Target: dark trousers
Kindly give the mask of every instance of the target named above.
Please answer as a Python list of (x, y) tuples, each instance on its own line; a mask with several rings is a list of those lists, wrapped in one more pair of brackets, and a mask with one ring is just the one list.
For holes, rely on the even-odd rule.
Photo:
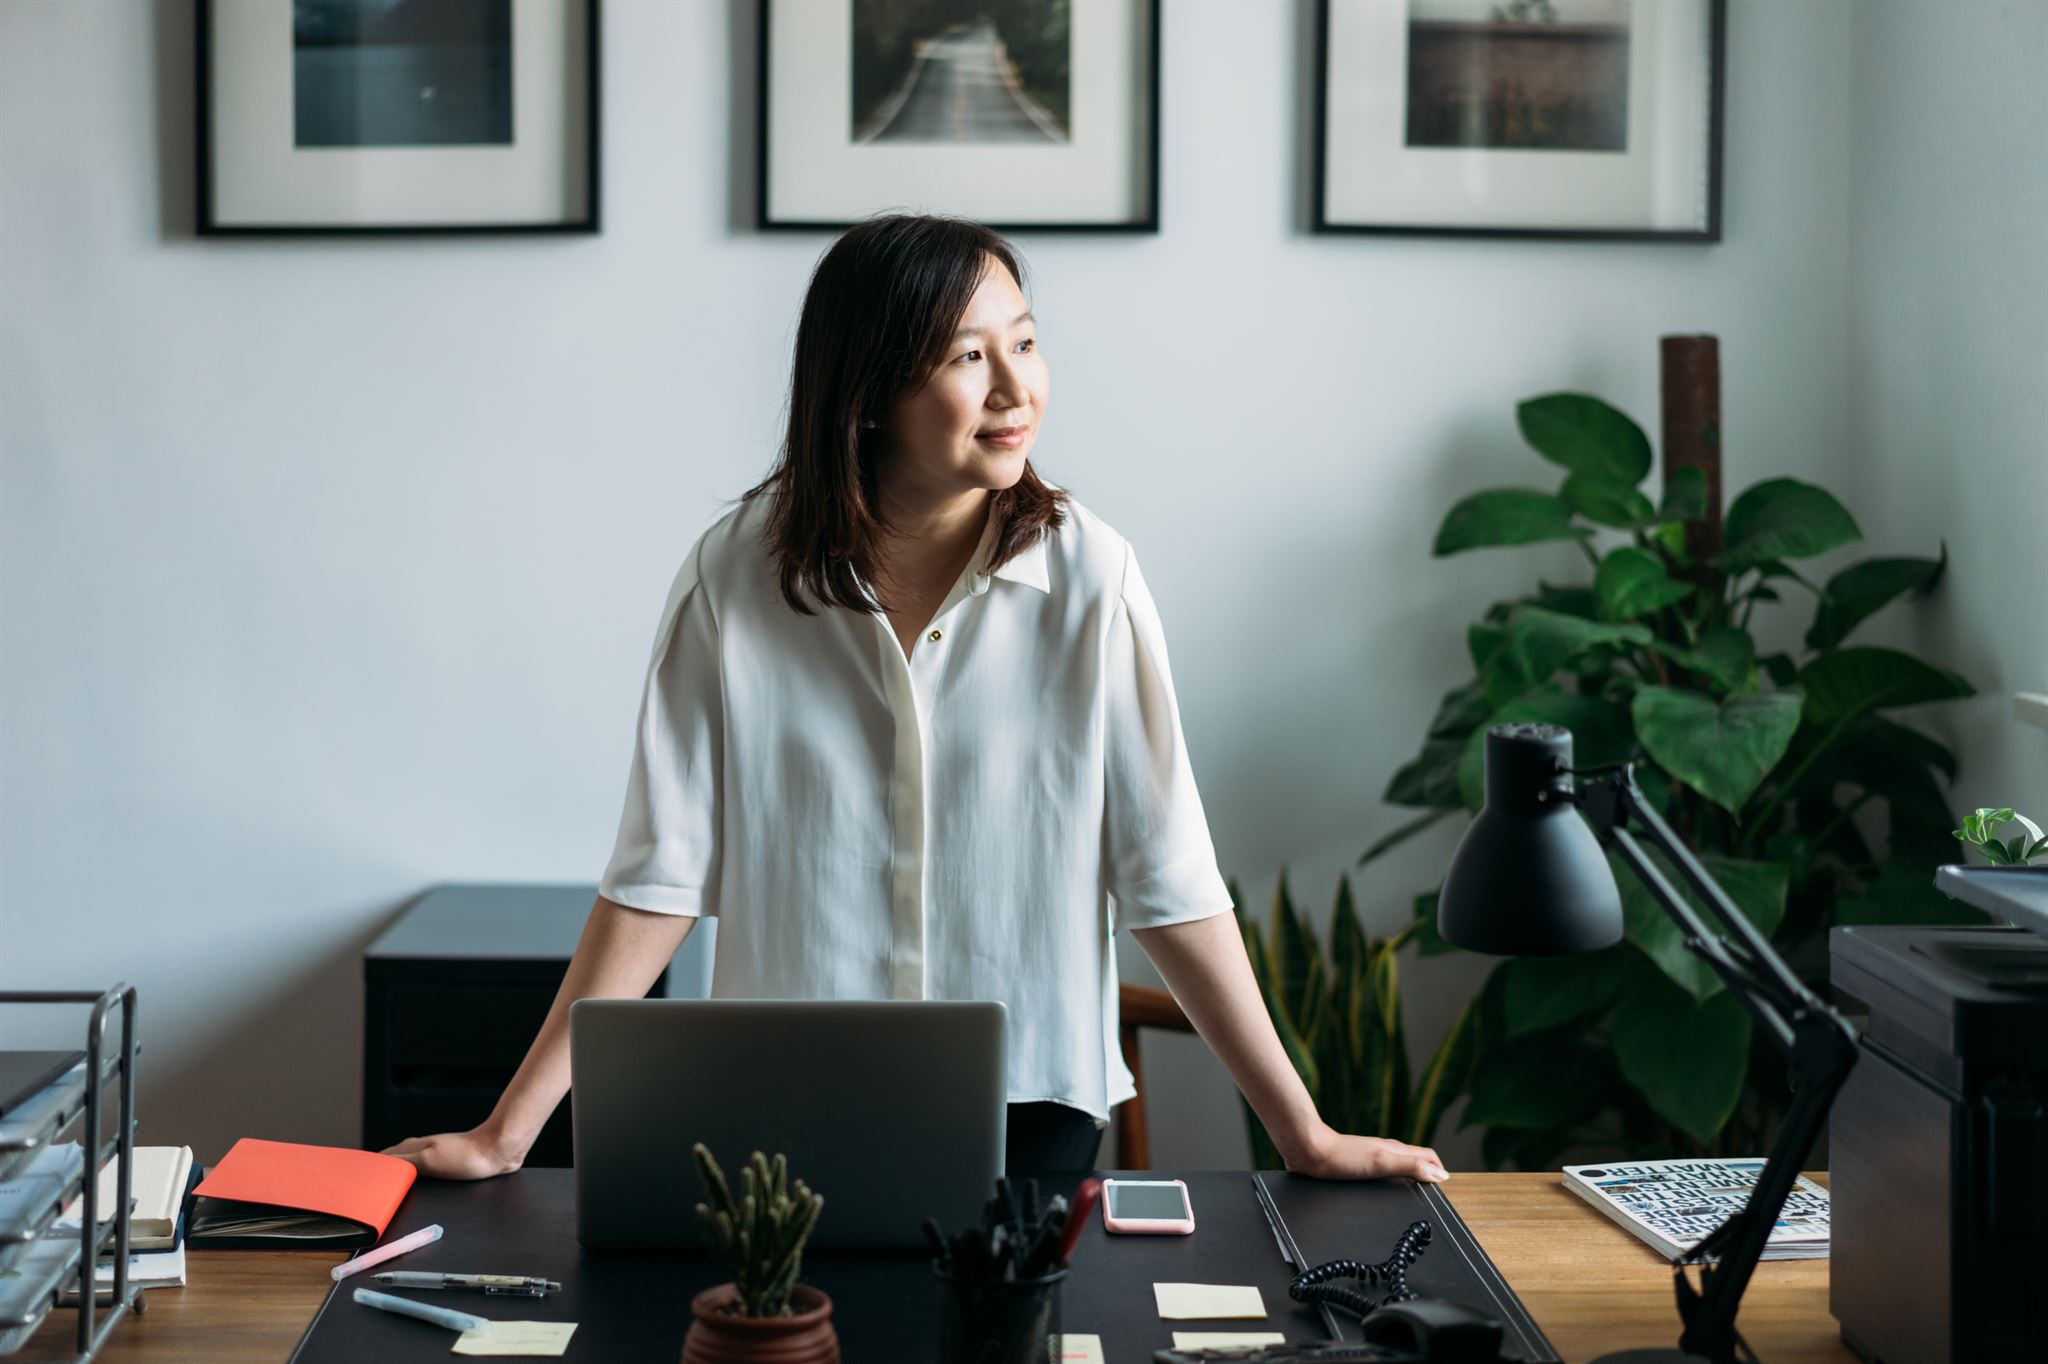
[(1006, 1141), (1006, 1174), (1013, 1178), (1039, 1174), (1087, 1174), (1095, 1169), (1102, 1131), (1091, 1116), (1077, 1109), (1054, 1102), (1012, 1103), (1007, 1108)]

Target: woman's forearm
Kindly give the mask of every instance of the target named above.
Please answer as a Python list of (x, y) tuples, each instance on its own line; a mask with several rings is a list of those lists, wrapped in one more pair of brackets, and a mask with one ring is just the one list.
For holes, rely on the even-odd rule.
[(548, 1015), (485, 1125), (504, 1152), (514, 1160), (522, 1159), (570, 1087), (569, 1008), (581, 998), (638, 998), (644, 995), (693, 928), (696, 918), (630, 909), (599, 896), (594, 905)]
[(1318, 1142), (1329, 1133), (1277, 1036), (1249, 963), (1234, 915), (1221, 914), (1190, 922), (1132, 930), (1135, 937), (1206, 1044), (1226, 1068), (1291, 1168), (1314, 1159)]

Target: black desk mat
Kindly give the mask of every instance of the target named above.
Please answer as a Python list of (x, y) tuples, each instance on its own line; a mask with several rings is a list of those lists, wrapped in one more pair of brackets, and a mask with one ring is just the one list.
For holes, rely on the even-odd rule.
[[(1503, 1322), (1503, 1357), (1529, 1364), (1555, 1364), (1560, 1358), (1438, 1187), (1405, 1180), (1343, 1186), (1274, 1171), (1256, 1175), (1269, 1188), (1282, 1221), (1309, 1268), (1338, 1258), (1378, 1263), (1386, 1259), (1401, 1231), (1418, 1218), (1430, 1222), (1432, 1240), (1405, 1277), (1419, 1297), (1446, 1299), (1466, 1304)], [(1340, 1313), (1337, 1318), (1342, 1339), (1360, 1339), (1356, 1318)]]
[[(477, 1184), (420, 1181), (387, 1232), (387, 1241), (438, 1221), (447, 1229), (443, 1240), (335, 1285), (292, 1356), (292, 1364), (397, 1364), (450, 1358), (453, 1332), (355, 1304), (350, 1293), (382, 1269), (530, 1274), (560, 1280), (564, 1290), (539, 1300), (450, 1293), (403, 1294), (493, 1318), (579, 1322), (565, 1359), (593, 1364), (672, 1364), (679, 1358), (693, 1294), (726, 1278), (702, 1255), (585, 1252), (575, 1239), (573, 1170), (534, 1169)], [(1186, 1174), (1198, 1228), (1188, 1237), (1106, 1236), (1093, 1216), (1076, 1252), (1062, 1302), (1064, 1330), (1101, 1336), (1107, 1364), (1145, 1364), (1180, 1331), (1282, 1331), (1291, 1342), (1327, 1338), (1320, 1316), (1286, 1296), (1290, 1273), (1246, 1171)], [(830, 1294), (845, 1364), (934, 1358), (937, 1353), (937, 1286), (925, 1255), (837, 1253), (806, 1254), (801, 1280)], [(1356, 1217), (1360, 1241), (1344, 1254), (1378, 1260), (1414, 1214), (1416, 1191), (1408, 1184), (1334, 1184), (1269, 1175), (1286, 1194), (1287, 1216), (1319, 1229)], [(1258, 1285), (1270, 1317), (1264, 1321), (1161, 1321), (1151, 1287), (1161, 1281)], [(1411, 1282), (1478, 1304), (1492, 1301), (1474, 1279), (1450, 1285), (1464, 1258), (1452, 1259), (1440, 1224), (1422, 1272), (1411, 1272)], [(326, 1257), (307, 1256), (308, 1276), (326, 1273)], [(206, 1273), (204, 1252), (195, 1252), (194, 1276)], [(1523, 1358), (1555, 1360), (1547, 1351)]]

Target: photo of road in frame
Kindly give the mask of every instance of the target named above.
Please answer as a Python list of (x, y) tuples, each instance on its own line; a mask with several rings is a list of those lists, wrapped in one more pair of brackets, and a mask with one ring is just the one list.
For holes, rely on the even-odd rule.
[(1631, 0), (1408, 0), (1405, 144), (1410, 147), (1479, 147), (1496, 149), (1619, 152), (1627, 151)]
[(511, 0), (291, 0), (293, 144), (302, 148), (505, 145), (513, 143), (513, 68)]
[(852, 0), (850, 140), (854, 143), (970, 143), (1063, 144), (1070, 141), (1071, 0)]

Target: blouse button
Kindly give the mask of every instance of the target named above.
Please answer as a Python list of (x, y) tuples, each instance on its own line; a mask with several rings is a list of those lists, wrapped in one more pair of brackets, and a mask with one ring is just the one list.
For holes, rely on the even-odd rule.
[(928, 636), (929, 641), (936, 643), (940, 641), (942, 637), (942, 631), (937, 629), (933, 629)]

